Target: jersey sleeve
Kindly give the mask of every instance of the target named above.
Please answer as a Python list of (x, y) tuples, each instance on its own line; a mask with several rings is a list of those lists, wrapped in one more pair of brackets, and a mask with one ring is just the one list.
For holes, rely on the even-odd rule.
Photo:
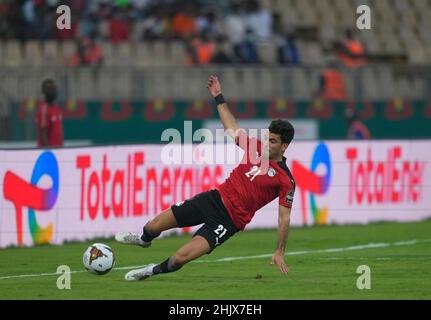
[(40, 129), (49, 127), (49, 121), (48, 108), (46, 104), (42, 104), (38, 107), (37, 116), (37, 128)]
[(245, 130), (243, 129), (239, 129), (235, 137), (235, 142), (237, 146), (238, 146), (245, 151), (246, 151), (247, 156), (254, 155), (261, 156), (262, 150), (262, 144), (260, 140), (256, 138), (248, 136)]
[(282, 206), (289, 208), (292, 208), (294, 196), (295, 188), (295, 184), (293, 180), (291, 181), (292, 183), (291, 184), (285, 183), (281, 186), (279, 196), (279, 205)]

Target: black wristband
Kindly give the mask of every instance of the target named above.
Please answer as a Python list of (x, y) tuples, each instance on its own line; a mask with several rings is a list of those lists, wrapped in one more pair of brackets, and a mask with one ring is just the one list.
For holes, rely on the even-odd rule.
[(225, 100), (222, 94), (217, 95), (215, 98), (214, 98), (216, 102), (217, 105), (225, 104)]

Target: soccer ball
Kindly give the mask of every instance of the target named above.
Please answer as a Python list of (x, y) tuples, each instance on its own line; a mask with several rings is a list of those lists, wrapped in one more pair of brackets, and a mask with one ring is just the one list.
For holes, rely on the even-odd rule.
[(86, 248), (88, 249), (84, 252), (83, 259), (83, 263), (85, 267), (89, 272), (100, 275), (103, 275), (107, 273), (114, 267), (115, 263), (115, 256), (113, 251), (110, 247), (105, 244), (100, 243), (96, 243)]

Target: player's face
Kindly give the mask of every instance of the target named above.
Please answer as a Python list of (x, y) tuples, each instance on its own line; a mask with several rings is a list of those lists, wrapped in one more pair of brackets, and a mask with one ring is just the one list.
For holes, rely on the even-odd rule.
[(46, 81), (48, 82), (44, 83), (43, 90), (43, 92), (46, 98), (49, 102), (53, 102), (56, 98), (57, 96), (57, 88), (54, 82), (50, 81)]
[(266, 141), (264, 142), (263, 147), (264, 150), (268, 150), (269, 160), (278, 159), (283, 156), (284, 153), (287, 147), (287, 144), (283, 143), (281, 139), (281, 136), (277, 134), (269, 132), (268, 136)]

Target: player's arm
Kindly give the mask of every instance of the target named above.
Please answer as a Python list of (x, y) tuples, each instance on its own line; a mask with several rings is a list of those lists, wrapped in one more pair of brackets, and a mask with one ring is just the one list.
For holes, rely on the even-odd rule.
[(228, 105), (224, 100), (222, 95), (221, 86), (218, 77), (214, 76), (210, 76), (207, 87), (213, 97), (216, 98), (218, 111), (221, 121), (223, 124), (224, 128), (231, 137), (235, 139), (235, 137), (238, 131), (239, 127), (237, 123), (235, 118), (229, 109)]
[(42, 147), (44, 147), (48, 145), (48, 125), (49, 119), (48, 115), (47, 106), (46, 105), (42, 105), (38, 110), (37, 115), (37, 123), (38, 133), (41, 138)]
[(44, 127), (39, 129), (39, 134), (41, 137), (42, 146), (44, 147), (48, 145), (48, 132), (47, 127)]
[(282, 273), (287, 274), (288, 272), (288, 267), (286, 266), (284, 257), (285, 249), (288, 237), (288, 231), (290, 223), (291, 208), (279, 205), (278, 228), (278, 242), (277, 247), (275, 253), (272, 258), (272, 264), (276, 264), (279, 268)]

